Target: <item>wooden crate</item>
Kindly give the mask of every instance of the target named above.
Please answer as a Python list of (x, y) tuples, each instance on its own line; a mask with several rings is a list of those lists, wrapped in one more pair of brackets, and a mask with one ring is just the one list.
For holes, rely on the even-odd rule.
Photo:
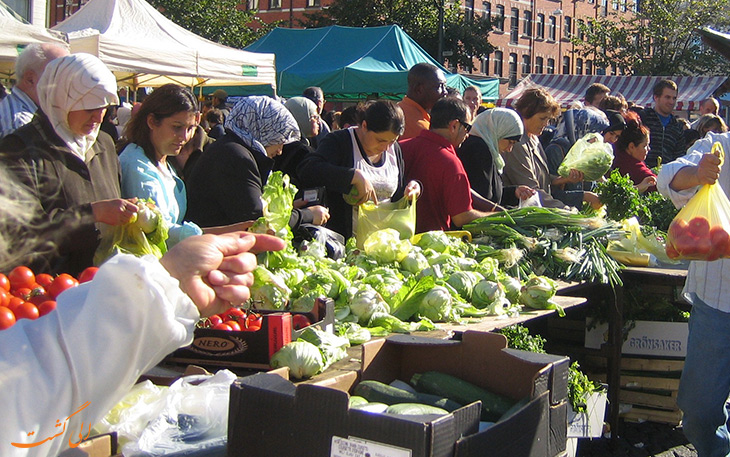
[[(648, 421), (676, 425), (681, 422), (682, 414), (676, 404), (676, 400), (682, 368), (685, 360), (630, 357), (624, 356), (621, 361), (620, 392), (619, 397), (621, 403), (631, 405), (631, 409), (620, 416), (629, 421)], [(586, 359), (586, 369), (591, 380), (604, 383), (607, 381), (606, 368), (606, 357), (591, 356)]]

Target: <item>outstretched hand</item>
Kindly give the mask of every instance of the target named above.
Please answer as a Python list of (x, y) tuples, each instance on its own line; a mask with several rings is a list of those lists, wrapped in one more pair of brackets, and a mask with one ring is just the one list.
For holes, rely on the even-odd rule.
[(250, 298), (249, 288), (253, 283), (253, 271), (256, 266), (255, 252), (282, 250), (286, 243), (278, 238), (266, 235), (236, 232), (222, 235), (204, 235), (187, 238), (176, 245), (161, 258), (160, 262), (174, 278), (178, 279), (181, 289), (191, 298), (203, 317), (221, 312), (233, 305), (241, 304)]

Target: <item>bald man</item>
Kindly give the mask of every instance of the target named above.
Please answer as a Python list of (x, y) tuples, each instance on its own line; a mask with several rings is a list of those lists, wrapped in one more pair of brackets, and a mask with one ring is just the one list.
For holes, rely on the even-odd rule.
[(17, 81), (11, 93), (0, 102), (0, 138), (4, 137), (24, 125), (30, 122), (38, 107), (38, 97), (36, 86), (46, 66), (51, 60), (68, 55), (69, 50), (54, 44), (45, 43), (41, 44), (31, 44), (26, 47), (17, 58), (15, 70)]

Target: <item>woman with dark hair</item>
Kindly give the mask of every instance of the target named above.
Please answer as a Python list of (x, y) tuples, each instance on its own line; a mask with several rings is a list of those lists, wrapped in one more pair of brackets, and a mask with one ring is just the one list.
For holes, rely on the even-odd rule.
[[(187, 181), (189, 194), (187, 218), (201, 225), (227, 225), (256, 219), (263, 215), (262, 193), (277, 156), (282, 153), (283, 145), (300, 139), (300, 132), (294, 117), (280, 102), (266, 96), (251, 96), (240, 99), (225, 120), (226, 134), (207, 147), (198, 160)], [(288, 224), (293, 230), (303, 223), (323, 224), (329, 217), (328, 209), (319, 205), (303, 208), (294, 208)]]
[(153, 200), (169, 224), (168, 246), (172, 246), (187, 237), (204, 233), (213, 233), (217, 234), (244, 229), (245, 225), (211, 226), (203, 229), (194, 223), (184, 220), (188, 204), (185, 184), (179, 177), (172, 162), (192, 139), (199, 128), (200, 114), (197, 109), (197, 101), (192, 93), (185, 88), (174, 84), (167, 84), (158, 88), (148, 96), (127, 124), (125, 132), (125, 142), (119, 145), (122, 152), (119, 157), (122, 170), (121, 188), (123, 196)]
[(626, 126), (622, 133), (615, 144), (615, 154), (612, 169), (618, 169), (622, 175), (629, 175), (637, 189), (641, 192), (651, 192), (656, 191), (657, 177), (646, 164), (645, 160), (649, 151), (650, 131), (647, 127), (643, 125), (639, 116), (636, 113), (630, 112), (625, 115), (626, 121)]
[(405, 120), (402, 110), (393, 102), (381, 100), (367, 103), (358, 126), (332, 132), (323, 139), (315, 152), (307, 156), (298, 167), (298, 174), (302, 185), (309, 187), (325, 187), (327, 191), (327, 201), (333, 215), (326, 226), (348, 238), (354, 234), (354, 220), (357, 214), (353, 207), (345, 201), (343, 195), (353, 192), (355, 205), (359, 205), (368, 201), (396, 201), (403, 197), (414, 198), (420, 193), (420, 187), (416, 181), (404, 183), (404, 166), (402, 154), (397, 141), (405, 128)]
[[(570, 176), (566, 178), (549, 174), (548, 160), (544, 150), (539, 140), (539, 136), (551, 120), (559, 114), (560, 106), (550, 94), (542, 88), (526, 90), (514, 106), (522, 119), (524, 127), (524, 132), (520, 140), (513, 148), (511, 152), (505, 155), (505, 166), (503, 176), (503, 181), (506, 186), (525, 185), (537, 191), (539, 195), (541, 206), (564, 208), (566, 203), (553, 197), (551, 193), (552, 186), (561, 186), (567, 183), (575, 183), (583, 181), (583, 174), (575, 170), (571, 170)], [(597, 196), (589, 192), (585, 192), (583, 200), (588, 201), (594, 206), (601, 206)]]

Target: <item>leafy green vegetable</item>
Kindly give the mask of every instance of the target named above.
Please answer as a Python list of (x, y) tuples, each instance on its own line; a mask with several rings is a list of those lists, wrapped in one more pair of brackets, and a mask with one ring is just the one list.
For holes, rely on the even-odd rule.
[(425, 317), (432, 321), (437, 322), (446, 321), (450, 314), (452, 303), (452, 297), (448, 290), (442, 286), (436, 286), (428, 291), (422, 298), (418, 308), (418, 316)]
[(367, 325), (373, 313), (380, 312), (388, 313), (390, 309), (388, 305), (383, 299), (381, 295), (373, 288), (366, 284), (361, 284), (359, 288), (353, 296), (349, 304), (351, 313), (358, 318), (358, 322), (362, 325)]
[(168, 225), (160, 211), (151, 199), (143, 199), (138, 201), (139, 211), (125, 224), (117, 226), (109, 226), (102, 223), (101, 234), (101, 240), (94, 256), (94, 264), (99, 265), (112, 256), (118, 253), (125, 253), (137, 256), (152, 255), (159, 258), (167, 251)]
[(333, 363), (346, 357), (347, 355), (347, 348), (350, 346), (349, 339), (321, 330), (314, 326), (308, 326), (302, 332), (298, 341), (305, 341), (314, 345), (321, 353), (324, 365), (323, 370)]
[(651, 215), (642, 201), (639, 193), (630, 177), (628, 175), (622, 175), (618, 169), (614, 169), (611, 173), (606, 181), (597, 184), (596, 191), (605, 207), (607, 217), (619, 221), (635, 215), (642, 222), (648, 221)]
[(448, 251), (451, 244), (451, 241), (448, 235), (442, 231), (430, 231), (421, 234), (419, 239), (416, 244), (423, 249), (431, 249), (439, 253), (443, 253)]
[(286, 240), (291, 240), (293, 236), (288, 225), (293, 207), (293, 199), (297, 192), (297, 188), (290, 182), (289, 176), (284, 174), (280, 171), (274, 171), (269, 176), (262, 192), (261, 199), (263, 206), (263, 216), (256, 220), (254, 225), (248, 230), (255, 233), (268, 233), (272, 231), (279, 237)]
[(569, 366), (568, 379), (568, 396), (572, 409), (579, 413), (586, 412), (586, 406), (587, 398), (591, 393), (603, 391), (603, 388), (589, 379), (580, 369), (578, 362), (574, 362)]
[(400, 233), (394, 229), (384, 229), (374, 232), (368, 236), (363, 245), (365, 253), (379, 262), (385, 263), (394, 262), (399, 262), (404, 259), (410, 250), (412, 244), (407, 240), (400, 240)]
[(351, 346), (362, 344), (370, 340), (371, 338), (371, 334), (369, 330), (353, 322), (346, 322), (342, 323), (339, 323), (334, 326), (337, 334), (348, 339)]
[(558, 285), (554, 280), (544, 276), (533, 276), (526, 281), (521, 291), (519, 302), (524, 305), (536, 309), (555, 309), (562, 318), (565, 314), (563, 309), (552, 300), (557, 291)]
[(521, 350), (538, 353), (545, 353), (544, 346), (546, 340), (539, 335), (531, 335), (528, 329), (522, 325), (517, 324), (497, 330), (497, 332), (505, 336), (508, 342), (508, 347)]
[(472, 302), (472, 296), (473, 290), (477, 283), (484, 279), (484, 276), (479, 273), (472, 271), (458, 271), (449, 276), (446, 282), (454, 288), (462, 299), (468, 302)]
[(272, 355), (270, 362), (271, 368), (289, 367), (290, 373), (294, 378), (301, 379), (307, 379), (326, 369), (321, 351), (313, 344), (306, 341), (297, 341), (289, 343)]

